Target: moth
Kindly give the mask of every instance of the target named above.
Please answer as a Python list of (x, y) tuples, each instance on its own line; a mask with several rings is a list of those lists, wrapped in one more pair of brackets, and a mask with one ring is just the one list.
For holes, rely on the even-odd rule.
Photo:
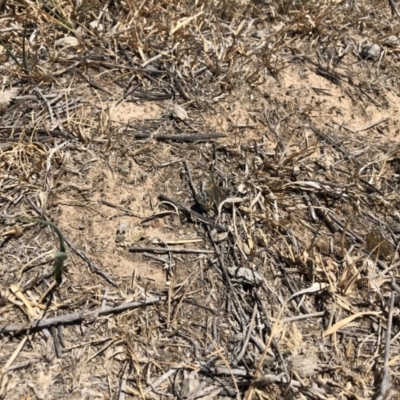
[(196, 196), (196, 201), (203, 209), (203, 210), (207, 211), (211, 210), (213, 206), (218, 207), (221, 203), (232, 195), (232, 190), (228, 188), (215, 185), (210, 186), (212, 187), (200, 192)]

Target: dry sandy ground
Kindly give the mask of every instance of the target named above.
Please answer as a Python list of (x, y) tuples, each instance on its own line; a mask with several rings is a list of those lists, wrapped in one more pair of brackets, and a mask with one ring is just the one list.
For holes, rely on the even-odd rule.
[[(62, 284), (42, 299), (51, 284), (52, 254), (59, 244), (50, 228), (4, 218), (0, 242), (2, 281), (0, 325), (3, 330), (0, 346), (1, 374), (0, 397), (6, 399), (95, 399), (164, 398), (207, 399), (229, 397), (252, 399), (373, 399), (385, 392), (385, 398), (396, 398), (399, 386), (398, 302), (391, 303), (398, 274), (399, 200), (399, 43), (389, 44), (387, 38), (399, 34), (399, 20), (386, 2), (330, 1), (210, 1), (84, 3), (85, 9), (65, 3), (38, 3), (0, 2), (0, 53), (3, 63), (3, 100), (0, 104), (0, 215), (5, 216), (24, 214), (53, 220), (65, 236), (86, 259), (68, 245)], [(191, 180), (197, 192), (215, 185), (229, 187), (239, 202), (233, 206), (203, 211), (196, 202)], [(227, 228), (230, 233), (218, 232), (159, 195), (165, 195)], [(157, 304), (85, 317), (85, 313), (157, 297)], [(242, 282), (236, 275), (227, 277), (225, 269), (241, 266), (261, 275), (261, 283)], [(50, 324), (44, 329), (28, 329), (31, 322), (75, 313), (81, 316), (70, 323)], [(160, 139), (160, 135), (203, 135), (221, 133), (223, 138), (193, 141)], [(381, 52), (377, 59), (365, 59), (360, 51), (367, 42), (379, 44)], [(183, 248), (189, 253), (129, 252), (129, 248), (139, 246), (160, 250)], [(179, 104), (187, 113), (187, 120), (173, 114)], [(57, 41), (66, 36), (79, 39), (64, 46)], [(392, 383), (385, 389), (385, 370)], [(24, 45), (30, 72), (24, 67)]]

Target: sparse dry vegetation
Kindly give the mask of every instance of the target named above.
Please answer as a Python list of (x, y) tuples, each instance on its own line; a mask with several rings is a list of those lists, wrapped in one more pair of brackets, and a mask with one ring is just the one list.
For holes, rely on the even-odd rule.
[[(395, 1), (319, 0), (175, 0), (110, 1), (0, 0), (0, 187), (1, 347), (0, 397), (4, 399), (223, 399), (397, 399), (400, 393), (399, 328), (399, 269), (398, 240), (400, 233), (399, 54), (400, 15)], [(59, 243), (51, 228), (14, 218), (20, 215), (53, 221), (65, 236), (68, 254), (60, 286), (52, 278), (52, 256)]]

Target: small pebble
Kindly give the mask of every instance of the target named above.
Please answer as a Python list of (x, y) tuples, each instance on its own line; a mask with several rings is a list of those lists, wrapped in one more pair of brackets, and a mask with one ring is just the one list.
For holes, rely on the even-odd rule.
[(369, 44), (363, 46), (360, 54), (363, 59), (368, 60), (378, 60), (380, 56), (381, 52), (381, 48), (379, 45), (375, 44)]
[(188, 115), (185, 109), (182, 107), (178, 105), (175, 105), (172, 112), (172, 115), (174, 119), (183, 120), (181, 121), (188, 119)]
[(266, 31), (264, 30), (259, 30), (255, 32), (254, 33), (254, 37), (258, 38), (259, 39), (264, 39), (266, 35)]
[(385, 45), (389, 47), (395, 47), (399, 46), (400, 42), (399, 38), (397, 36), (393, 35), (392, 35), (390, 36), (389, 36), (384, 39), (383, 38), (382, 44)]
[(129, 224), (122, 222), (121, 222), (118, 227), (117, 232), (119, 234), (123, 234), (127, 232), (129, 228)]

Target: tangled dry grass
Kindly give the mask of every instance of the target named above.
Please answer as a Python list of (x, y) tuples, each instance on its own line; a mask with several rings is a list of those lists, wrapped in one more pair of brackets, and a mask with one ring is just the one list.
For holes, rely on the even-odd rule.
[[(398, 270), (400, 148), (399, 143), (399, 14), (394, 1), (219, 0), (67, 1), (52, 0), (0, 1), (1, 117), (0, 127), (1, 309), (1, 399), (111, 399), (148, 398), (209, 399), (227, 397), (250, 399), (396, 399), (400, 392)], [(65, 235), (67, 254), (61, 286), (53, 283), (51, 254), (59, 246), (53, 231), (33, 222), (22, 222), (12, 218), (21, 215), (53, 221)]]

